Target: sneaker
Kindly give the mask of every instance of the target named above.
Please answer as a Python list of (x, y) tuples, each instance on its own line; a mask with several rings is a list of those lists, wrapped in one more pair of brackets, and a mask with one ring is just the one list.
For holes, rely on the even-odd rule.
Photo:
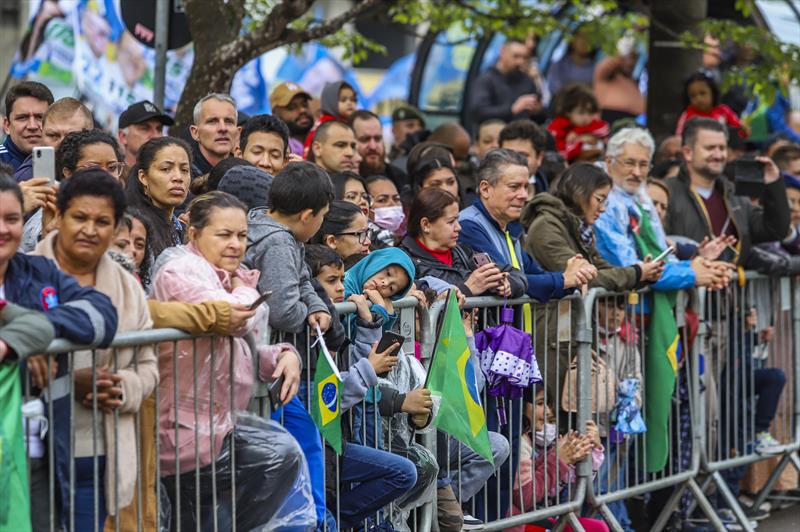
[(463, 518), (463, 523), (462, 530), (477, 530), (483, 528), (484, 522), (470, 515), (471, 514), (464, 513)]
[(766, 511), (761, 508), (743, 507), (744, 512), (748, 519), (756, 521), (760, 521), (766, 519), (770, 516), (770, 512)]
[(756, 434), (755, 449), (758, 454), (769, 455), (779, 454), (782, 452), (780, 448), (782, 444), (775, 439), (769, 432), (761, 432)]
[[(738, 499), (743, 508), (747, 507), (751, 507), (755, 501), (755, 496), (740, 494)], [(758, 507), (765, 512), (770, 513), (773, 511), (773, 505), (769, 501), (765, 501)]]
[[(717, 514), (726, 530), (744, 530), (737, 520), (732, 510), (725, 508), (717, 510)], [(755, 520), (749, 519), (749, 526), (754, 529), (758, 527), (758, 524)]]

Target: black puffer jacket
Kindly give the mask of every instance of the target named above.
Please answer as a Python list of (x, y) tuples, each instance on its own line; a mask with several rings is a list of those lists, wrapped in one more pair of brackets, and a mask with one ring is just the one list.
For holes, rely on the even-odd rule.
[[(415, 266), (417, 279), (428, 276), (435, 277), (457, 287), (467, 297), (486, 295), (493, 295), (487, 292), (483, 294), (474, 294), (464, 283), (475, 269), (473, 258), (473, 250), (460, 244), (452, 249), (453, 263), (451, 267), (440, 261), (419, 245), (413, 237), (407, 235), (399, 246), (410, 256)], [(508, 268), (509, 278), (513, 298), (521, 297), (527, 289), (527, 280), (521, 272), (512, 268)]]

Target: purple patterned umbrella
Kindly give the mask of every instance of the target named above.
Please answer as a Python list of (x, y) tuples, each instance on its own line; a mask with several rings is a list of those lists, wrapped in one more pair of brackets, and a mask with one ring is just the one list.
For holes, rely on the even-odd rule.
[(521, 398), (524, 392), (531, 384), (543, 382), (535, 357), (530, 334), (512, 326), (514, 310), (505, 306), (501, 311), (501, 325), (487, 328), (475, 335), (475, 342), (479, 355), (482, 370), (487, 380), (488, 395), (513, 399)]

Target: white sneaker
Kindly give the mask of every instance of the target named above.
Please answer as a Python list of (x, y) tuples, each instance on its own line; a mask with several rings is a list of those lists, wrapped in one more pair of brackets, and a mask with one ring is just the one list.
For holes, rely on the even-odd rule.
[(783, 445), (775, 439), (769, 432), (761, 432), (756, 434), (755, 447), (756, 452), (760, 454), (769, 455), (780, 454), (781, 452), (780, 447)]
[(463, 523), (462, 530), (477, 530), (482, 529), (484, 525), (483, 521), (480, 520), (470, 515), (471, 514), (463, 513)]

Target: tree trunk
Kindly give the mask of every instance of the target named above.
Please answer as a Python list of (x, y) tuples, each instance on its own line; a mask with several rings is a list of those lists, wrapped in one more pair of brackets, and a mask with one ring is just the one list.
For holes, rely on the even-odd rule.
[[(666, 136), (674, 134), (678, 119), (683, 110), (683, 81), (693, 72), (702, 66), (702, 51), (681, 46), (678, 36), (685, 31), (698, 32), (698, 25), (707, 15), (707, 0), (657, 0), (651, 3), (651, 18), (649, 36), (647, 123), (649, 129), (658, 141)], [(698, 35), (701, 41), (703, 35)]]
[(192, 123), (192, 110), (197, 101), (210, 92), (228, 92), (234, 74), (245, 63), (234, 65), (226, 63), (224, 53), (230, 43), (235, 41), (241, 30), (244, 13), (244, 0), (184, 0), (183, 4), (193, 41), (194, 55), (192, 67), (176, 109), (176, 128)]

